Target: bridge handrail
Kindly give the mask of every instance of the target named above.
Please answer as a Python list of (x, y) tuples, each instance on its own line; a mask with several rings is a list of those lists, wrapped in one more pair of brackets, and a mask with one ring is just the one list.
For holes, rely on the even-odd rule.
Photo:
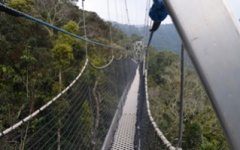
[(114, 57), (114, 60), (117, 61), (121, 60), (123, 56), (122, 54), (119, 58)]
[(89, 61), (88, 63), (91, 64), (89, 65), (96, 69), (100, 69), (98, 70), (103, 69), (107, 67), (113, 62), (114, 58), (114, 57), (113, 55), (111, 59), (106, 65), (100, 66), (101, 67), (96, 66)]
[(165, 146), (170, 150), (181, 150), (181, 148), (175, 148), (168, 140), (161, 131), (158, 127), (158, 126), (154, 120), (154, 119), (151, 113), (150, 106), (148, 91), (148, 84), (147, 75), (147, 71), (146, 69), (144, 73), (145, 77), (145, 87), (146, 99), (147, 113), (150, 121), (154, 129), (157, 134), (157, 135), (162, 141)]
[(81, 76), (85, 70), (87, 65), (89, 61), (90, 60), (86, 59), (85, 63), (82, 69), (78, 75), (71, 83), (68, 87), (67, 87), (61, 92), (50, 101), (44, 105), (39, 109), (34, 112), (17, 123), (10, 127), (0, 133), (0, 137), (2, 137), (2, 136), (7, 134), (15, 129), (19, 127), (24, 123), (31, 120), (34, 117), (42, 111), (49, 107), (49, 106), (65, 93), (71, 88), (74, 84)]

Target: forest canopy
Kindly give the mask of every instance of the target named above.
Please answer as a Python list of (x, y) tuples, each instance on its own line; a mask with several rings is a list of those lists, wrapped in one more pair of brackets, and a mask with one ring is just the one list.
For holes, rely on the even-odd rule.
[[(149, 94), (152, 114), (160, 129), (170, 142), (176, 145), (178, 141), (179, 111), (180, 80), (180, 60), (179, 55), (172, 52), (166, 51), (161, 51), (159, 52), (152, 48), (149, 52), (149, 70), (148, 78)], [(197, 74), (193, 67), (193, 65), (185, 63), (185, 67), (184, 96), (184, 104), (183, 108), (184, 114), (184, 125), (183, 134), (182, 149), (204, 149), (209, 150), (216, 149), (229, 149), (228, 144), (223, 132), (220, 124), (211, 105), (207, 95)]]

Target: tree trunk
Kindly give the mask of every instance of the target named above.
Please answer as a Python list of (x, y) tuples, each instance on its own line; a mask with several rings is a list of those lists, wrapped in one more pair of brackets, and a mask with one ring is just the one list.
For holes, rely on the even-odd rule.
[[(58, 131), (57, 136), (57, 140), (58, 146), (57, 150), (60, 150), (61, 148), (61, 119), (60, 114), (59, 114), (58, 115), (58, 129), (57, 133)], [(62, 88), (62, 78), (61, 73), (61, 69), (60, 67), (59, 74), (59, 94), (61, 92)], [(60, 110), (58, 110), (58, 114), (59, 113), (60, 113)]]
[(60, 127), (61, 121), (59, 116), (58, 121), (58, 131), (57, 136), (58, 148), (56, 149), (60, 150), (61, 148), (61, 144), (60, 146), (61, 140), (61, 128)]
[(98, 77), (94, 85), (93, 92), (94, 97), (96, 105), (96, 114), (95, 125), (95, 129), (97, 129), (99, 125), (100, 111), (100, 103), (98, 98), (96, 89), (98, 84), (99, 77)]

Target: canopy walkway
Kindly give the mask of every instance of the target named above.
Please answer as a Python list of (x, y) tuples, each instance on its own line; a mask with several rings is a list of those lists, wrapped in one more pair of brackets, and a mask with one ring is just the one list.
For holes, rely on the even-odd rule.
[[(122, 149), (126, 150), (139, 149), (181, 149), (172, 145), (163, 134), (154, 120), (150, 107), (147, 80), (147, 62), (145, 56), (147, 49), (141, 45), (141, 52), (137, 46), (134, 56), (132, 58), (122, 56), (119, 58), (112, 57), (108, 64), (100, 67), (92, 64), (87, 56), (85, 62), (80, 72), (72, 82), (63, 90), (44, 105), (27, 116), (22, 117), (20, 121), (8, 128), (0, 132), (0, 149), (83, 149), (106, 149), (118, 150)], [(239, 82), (240, 70), (239, 66), (240, 28), (228, 12), (223, 2), (219, 0), (209, 1), (165, 0), (166, 5), (173, 20), (181, 36), (185, 47), (188, 51), (196, 67), (224, 129), (232, 147), (236, 150), (240, 148), (239, 140), (240, 132), (238, 128), (240, 121), (237, 114), (240, 114), (239, 109), (239, 92), (240, 86)], [(11, 15), (24, 17), (74, 37), (80, 40), (101, 46), (114, 49), (120, 49), (115, 47), (92, 41), (68, 32), (18, 11), (0, 4), (1, 8)], [(189, 16), (189, 12), (184, 11), (186, 8), (185, 3), (189, 6), (190, 11), (195, 10), (195, 16)], [(207, 8), (197, 9), (202, 1)], [(213, 6), (219, 10), (209, 12)], [(199, 25), (194, 24), (197, 18)], [(216, 17), (220, 14), (224, 17)], [(225, 50), (230, 47), (227, 52)]]

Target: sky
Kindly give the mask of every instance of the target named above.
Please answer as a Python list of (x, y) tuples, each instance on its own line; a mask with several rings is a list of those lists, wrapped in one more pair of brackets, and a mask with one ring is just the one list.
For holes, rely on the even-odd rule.
[[(125, 0), (85, 0), (84, 3), (84, 9), (90, 11), (96, 12), (102, 19), (107, 20), (118, 22), (124, 24), (128, 24), (128, 20), (125, 2)], [(145, 21), (145, 17), (146, 11), (147, 0), (126, 0), (127, 4), (127, 8), (129, 16), (129, 21), (130, 25), (143, 25)], [(224, 0), (228, 5), (235, 17), (240, 18), (240, 0)], [(169, 16), (164, 20), (163, 24), (165, 24), (172, 23), (171, 19)], [(82, 7), (82, 0), (79, 0), (78, 5), (81, 9)], [(109, 7), (109, 12), (108, 10)]]

